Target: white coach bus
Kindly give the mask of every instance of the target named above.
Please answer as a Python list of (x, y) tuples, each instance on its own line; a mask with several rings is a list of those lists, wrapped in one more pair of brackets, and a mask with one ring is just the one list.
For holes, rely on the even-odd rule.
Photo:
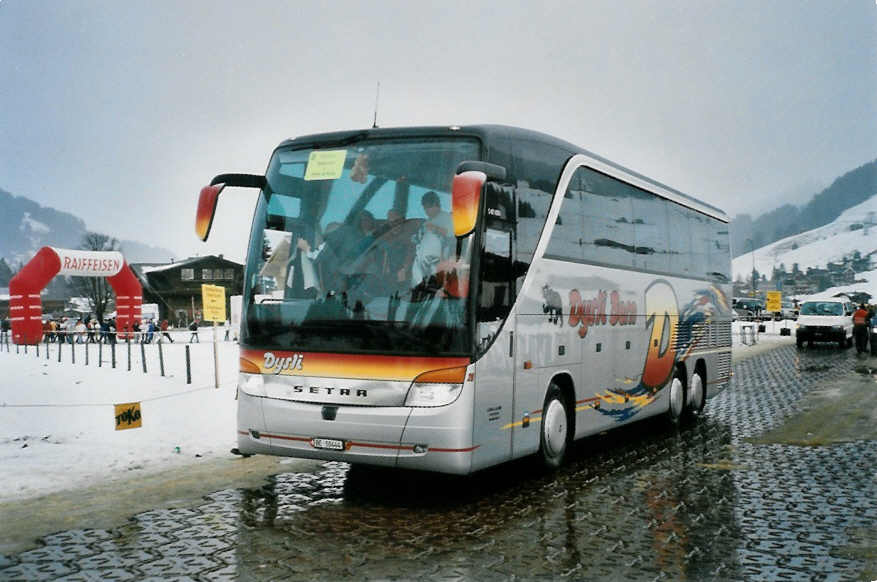
[(224, 174), (201, 191), (195, 230), (203, 241), (208, 236), (219, 194), (226, 185), (260, 189), (251, 231), (243, 294), (237, 428), (239, 451), (464, 474), (533, 453), (551, 468), (561, 464), (573, 440), (656, 415), (666, 415), (673, 424), (699, 416), (707, 400), (729, 384), (731, 355), (730, 264), (728, 218), (722, 211), (554, 137), (513, 127), (487, 125), (358, 130), (306, 136), (283, 142), (273, 153), (265, 175)]

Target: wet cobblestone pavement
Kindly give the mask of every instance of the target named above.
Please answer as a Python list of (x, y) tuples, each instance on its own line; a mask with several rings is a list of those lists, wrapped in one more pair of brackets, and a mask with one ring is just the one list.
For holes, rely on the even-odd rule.
[(44, 537), (37, 549), (0, 558), (0, 580), (206, 580), (371, 579), (394, 580), (594, 580), (860, 580), (865, 574), (862, 546), (873, 556), (877, 523), (877, 440), (818, 447), (752, 444), (746, 440), (778, 425), (796, 411), (803, 395), (852, 371), (857, 362), (854, 351), (783, 347), (735, 364), (733, 387), (709, 402), (705, 417), (695, 426), (676, 431), (652, 421), (587, 440), (576, 447), (571, 462), (553, 477), (539, 474), (530, 462), (517, 462), (465, 479), (351, 468), (341, 463), (327, 463), (319, 472), (279, 474), (261, 489), (218, 491), (194, 509), (158, 510), (135, 515), (126, 525), (110, 530), (67, 531)]

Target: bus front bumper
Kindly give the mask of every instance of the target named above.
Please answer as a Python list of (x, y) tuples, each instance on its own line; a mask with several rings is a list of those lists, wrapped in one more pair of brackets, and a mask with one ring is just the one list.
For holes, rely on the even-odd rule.
[(249, 395), (240, 390), (238, 398), (238, 449), (245, 454), (263, 454), (355, 463), (457, 474), (468, 474), (471, 470), (473, 452), (471, 403), (462, 394), (456, 402), (446, 406), (431, 408), (345, 406), (315, 404)]

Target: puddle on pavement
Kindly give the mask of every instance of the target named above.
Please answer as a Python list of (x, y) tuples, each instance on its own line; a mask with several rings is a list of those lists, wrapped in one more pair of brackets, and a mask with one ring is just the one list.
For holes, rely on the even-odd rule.
[(824, 446), (847, 442), (877, 440), (877, 382), (865, 368), (858, 366), (853, 373), (847, 373), (826, 387), (812, 390), (799, 401), (800, 412), (785, 419), (784, 424), (759, 436), (747, 440), (755, 444), (785, 444), (805, 446)]

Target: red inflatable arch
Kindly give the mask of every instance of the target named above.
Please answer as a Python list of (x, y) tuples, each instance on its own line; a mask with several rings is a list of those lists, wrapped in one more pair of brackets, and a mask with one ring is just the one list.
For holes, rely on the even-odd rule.
[(121, 253), (113, 251), (91, 251), (60, 249), (44, 246), (10, 281), (10, 317), (13, 342), (17, 344), (38, 344), (43, 336), (40, 291), (58, 274), (75, 276), (106, 277), (116, 295), (116, 325), (120, 338), (127, 338), (127, 331), (133, 329), (133, 323), (141, 318), (142, 286), (125, 261)]

